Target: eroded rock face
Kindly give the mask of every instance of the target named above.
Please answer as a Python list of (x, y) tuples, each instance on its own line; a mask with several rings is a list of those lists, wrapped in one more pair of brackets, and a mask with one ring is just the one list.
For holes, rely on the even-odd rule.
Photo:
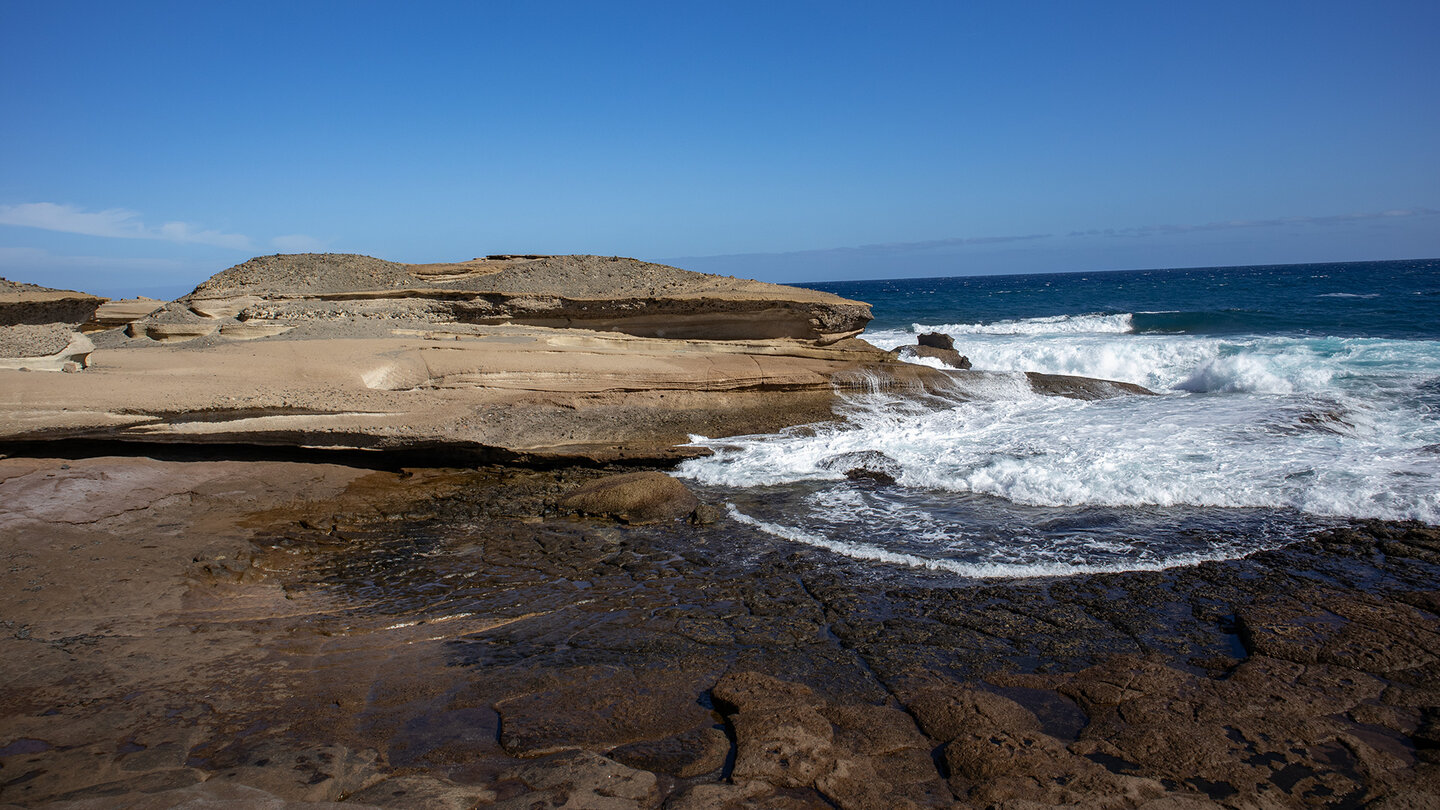
[(81, 325), (89, 320), (105, 299), (76, 291), (60, 290), (0, 279), (0, 369), (26, 369), (34, 371), (76, 371), (84, 367), (94, 344), (79, 331)]
[[(93, 332), (103, 359), (82, 384), (7, 378), (0, 401), (0, 440), (71, 438), (176, 443), (241, 444), (384, 450), (441, 448), (454, 455), (506, 461), (676, 459), (704, 451), (683, 447), (691, 436), (761, 432), (831, 418), (836, 387), (857, 370), (874, 370), (912, 386), (924, 372), (904, 368), (862, 341), (847, 340), (869, 321), (869, 306), (815, 291), (698, 273), (616, 257), (499, 256), (443, 265), (404, 265), (351, 254), (262, 256), (220, 273), (183, 298), (156, 308), (145, 302), (107, 316), (125, 327)], [(65, 346), (72, 329), (24, 323), (8, 331), (58, 353), (46, 360), (24, 361), (24, 368), (57, 368), (90, 343)], [(78, 322), (91, 318), (69, 298), (47, 291)]]
[(163, 301), (142, 297), (131, 299), (113, 300), (105, 301), (81, 327), (84, 332), (96, 332), (118, 327), (124, 327), (133, 322), (152, 314), (167, 303)]
[(961, 370), (968, 370), (973, 366), (968, 358), (952, 348), (938, 348), (931, 345), (920, 344), (915, 346), (904, 347), (900, 353), (903, 358), (928, 358), (938, 360), (950, 368)]
[(340, 254), (303, 254), (258, 257), (212, 277), (158, 319), (184, 319), (184, 311), (212, 317), (282, 322), (354, 318), (389, 320), (418, 317), (429, 321), (492, 325), (510, 324), (620, 332), (643, 337), (714, 340), (793, 339), (829, 343), (859, 334), (871, 317), (868, 305), (822, 292), (700, 273), (619, 257), (581, 256), (496, 256), (449, 264), (405, 265), (364, 256)]
[(77, 325), (88, 321), (106, 299), (81, 292), (49, 288), (31, 284), (0, 279), (0, 327), (57, 323)]

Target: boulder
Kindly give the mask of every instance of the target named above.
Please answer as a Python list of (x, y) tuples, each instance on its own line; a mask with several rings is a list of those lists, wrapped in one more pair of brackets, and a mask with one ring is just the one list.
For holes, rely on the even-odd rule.
[(954, 341), (951, 336), (943, 333), (934, 332), (917, 335), (917, 345), (921, 347), (927, 347), (945, 350), (954, 350)]
[(936, 359), (952, 368), (960, 370), (967, 370), (972, 367), (969, 358), (952, 349), (941, 348), (925, 345), (919, 345), (910, 349), (909, 354), (918, 357), (923, 357)]
[[(969, 359), (952, 348), (944, 348), (931, 345), (920, 344), (901, 347), (895, 351), (895, 355), (904, 360), (912, 361), (916, 358), (927, 358), (937, 360), (952, 369), (961, 370), (968, 370), (972, 367)], [(948, 336), (942, 336), (948, 341)]]
[(902, 471), (899, 463), (879, 451), (859, 451), (837, 455), (823, 460), (817, 465), (823, 469), (841, 472), (850, 480), (870, 480), (883, 484), (895, 484)]
[(586, 515), (612, 517), (631, 524), (655, 523), (682, 519), (694, 513), (701, 503), (684, 484), (664, 473), (655, 470), (610, 476), (580, 487), (563, 498), (560, 504), (563, 508)]

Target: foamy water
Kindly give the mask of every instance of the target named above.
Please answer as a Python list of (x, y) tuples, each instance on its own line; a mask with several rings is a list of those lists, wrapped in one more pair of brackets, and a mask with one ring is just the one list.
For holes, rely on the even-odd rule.
[[(767, 493), (734, 513), (767, 532), (858, 558), (978, 577), (1150, 569), (1243, 555), (1293, 538), (1287, 529), (1256, 531), (1254, 509), (1298, 526), (1337, 518), (1440, 519), (1440, 341), (1259, 335), (1233, 336), (1134, 334), (1130, 315), (1077, 315), (974, 324), (923, 324), (864, 336), (883, 349), (913, 343), (917, 332), (950, 333), (981, 375), (965, 375), (948, 402), (915, 402), (873, 393), (848, 397), (842, 420), (776, 435), (713, 440), (695, 437), (715, 455), (683, 464), (680, 474), (739, 498), (761, 486)], [(1028, 370), (1121, 380), (1145, 385), (1160, 395), (1089, 402), (1033, 395), (1020, 372)], [(1028, 535), (1021, 524), (1000, 529), (1015, 509), (1038, 509), (1043, 520), (1065, 521), (1086, 508), (1111, 510), (1106, 527)], [(896, 486), (878, 488), (845, 479), (849, 459), (868, 459), (896, 479)], [(1210, 536), (1192, 543), (1184, 539), (1181, 522), (1195, 519), (1195, 510), (1209, 510)], [(1147, 510), (1143, 526), (1127, 528), (1128, 511)], [(766, 500), (784, 504), (782, 511), (764, 515)]]

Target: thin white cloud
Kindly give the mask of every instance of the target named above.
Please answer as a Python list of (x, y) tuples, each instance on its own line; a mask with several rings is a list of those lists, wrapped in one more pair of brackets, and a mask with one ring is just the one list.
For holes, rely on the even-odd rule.
[(662, 261), (681, 262), (699, 259), (747, 259), (757, 257), (820, 257), (849, 255), (882, 257), (894, 254), (905, 254), (923, 251), (944, 251), (958, 248), (996, 245), (1047, 239), (1052, 234), (1029, 234), (997, 236), (948, 238), (913, 242), (881, 243), (852, 246), (766, 253), (727, 254), (711, 256), (695, 256), (668, 258)]
[(164, 258), (113, 257), (80, 255), (58, 255), (42, 249), (26, 247), (0, 247), (0, 274), (46, 270), (99, 269), (137, 271), (187, 271), (192, 269), (194, 263)]
[(1066, 235), (1072, 237), (1091, 236), (1111, 236), (1134, 237), (1236, 229), (1293, 226), (1324, 226), (1370, 220), (1430, 216), (1440, 214), (1438, 210), (1427, 208), (1409, 208), (1383, 211), (1322, 216), (1304, 216), (1257, 220), (1235, 220), (1197, 224), (1186, 224), (1154, 225), (1073, 231)]
[(197, 244), (239, 250), (251, 249), (251, 240), (243, 235), (202, 228), (186, 222), (167, 222), (155, 227), (147, 226), (138, 212), (118, 208), (99, 211), (86, 211), (76, 206), (41, 202), (0, 206), (0, 224), (101, 237), (158, 240), (184, 244)]
[(327, 246), (326, 242), (305, 234), (290, 234), (275, 237), (270, 240), (272, 246), (282, 252), (295, 253), (320, 252)]
[(686, 263), (715, 260), (734, 261), (764, 259), (890, 258), (930, 253), (944, 254), (969, 248), (983, 248), (1009, 244), (1081, 237), (1143, 237), (1235, 229), (1303, 226), (1322, 227), (1365, 221), (1440, 215), (1440, 210), (1418, 207), (1373, 212), (1318, 216), (1303, 216), (1258, 220), (1236, 220), (1198, 224), (1149, 225), (1072, 231), (1064, 234), (1034, 234), (947, 238), (921, 241), (873, 244), (804, 250), (672, 257), (660, 260), (682, 266)]

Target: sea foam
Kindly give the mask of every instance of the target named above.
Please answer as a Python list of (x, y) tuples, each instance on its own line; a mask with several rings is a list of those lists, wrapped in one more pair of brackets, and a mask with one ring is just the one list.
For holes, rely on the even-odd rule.
[[(694, 440), (714, 455), (685, 462), (676, 472), (734, 505), (734, 519), (773, 534), (859, 558), (971, 577), (1036, 575), (1159, 568), (1191, 561), (1236, 557), (1295, 539), (1291, 532), (1354, 518), (1440, 520), (1440, 348), (1433, 313), (1416, 307), (1392, 315), (1369, 302), (1376, 287), (1310, 288), (1300, 295), (1265, 272), (1208, 271), (1182, 276), (1134, 274), (1093, 279), (1046, 278), (1030, 284), (967, 279), (929, 285), (886, 284), (873, 290), (895, 310), (916, 312), (908, 326), (868, 330), (862, 337), (885, 350), (914, 344), (923, 332), (948, 333), (974, 370), (948, 374), (954, 385), (919, 397), (878, 384), (845, 389), (835, 421), (767, 436)], [(1159, 394), (1089, 402), (1038, 396), (1024, 377), (1026, 370), (1138, 383)], [(963, 321), (950, 313), (990, 313), (1071, 305), (1098, 308), (1129, 300), (1134, 310)]]
[(1426, 381), (1440, 377), (1440, 347), (1407, 341), (1271, 338), (1237, 342), (1188, 337), (1095, 337), (1091, 340), (978, 342), (966, 347), (977, 366), (1027, 368), (1138, 381), (1164, 393), (1157, 397), (1125, 397), (1093, 402), (1035, 396), (1014, 371), (960, 375), (951, 403), (907, 404), (905, 396), (847, 395), (841, 422), (778, 435), (698, 442), (715, 450), (712, 457), (684, 463), (680, 472), (708, 485), (753, 486), (842, 479), (844, 472), (825, 460), (848, 453), (877, 453), (895, 461), (900, 486), (924, 490), (987, 494), (1021, 504), (1044, 506), (1186, 506), (1293, 509), (1317, 515), (1440, 521), (1440, 456), (1426, 449), (1440, 442)]
[(726, 509), (732, 519), (784, 539), (820, 548), (855, 559), (952, 574), (969, 579), (1007, 579), (1037, 577), (1056, 577), (1129, 571), (1154, 571), (1240, 556), (1235, 550), (1227, 547), (1204, 552), (1191, 552), (1172, 555), (1161, 559), (1128, 559), (1099, 564), (1085, 561), (1083, 557), (1040, 559), (1016, 562), (965, 561), (898, 552), (867, 542), (834, 539), (824, 534), (759, 519), (746, 514), (730, 503)]

